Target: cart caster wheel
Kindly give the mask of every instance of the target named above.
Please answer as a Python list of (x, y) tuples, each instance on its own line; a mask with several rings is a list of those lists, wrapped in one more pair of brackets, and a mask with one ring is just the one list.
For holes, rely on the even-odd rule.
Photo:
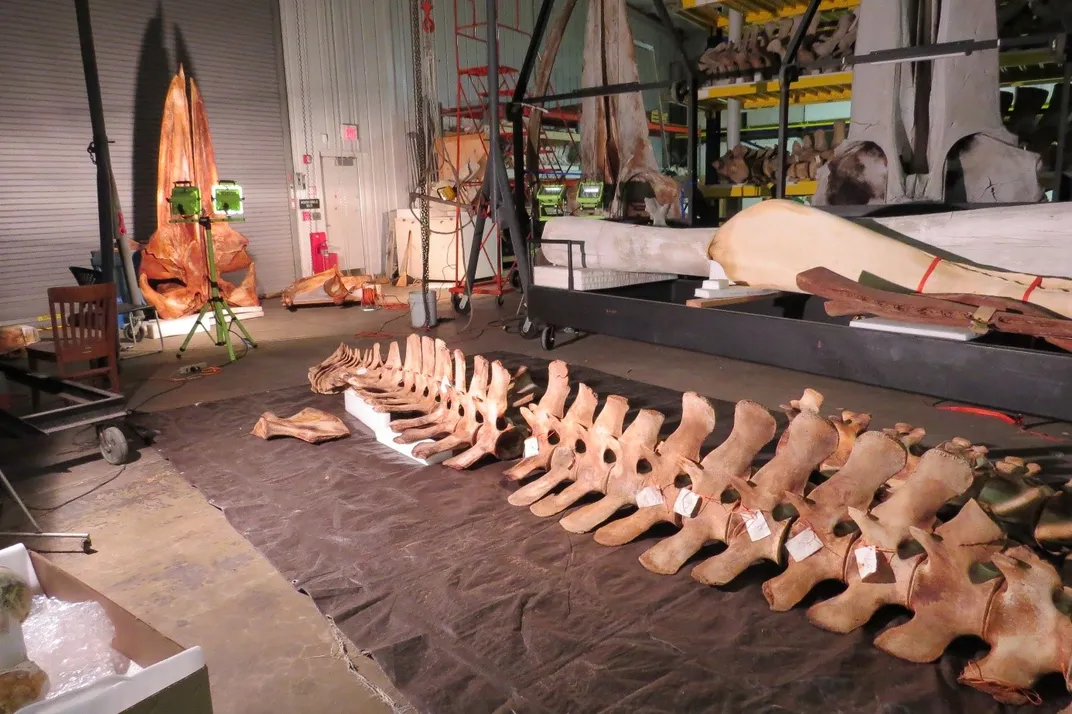
[(532, 339), (536, 338), (539, 332), (536, 322), (529, 317), (526, 316), (523, 321), (520, 328), (520, 334), (523, 339)]
[(99, 434), (100, 451), (105, 460), (112, 465), (120, 465), (126, 462), (129, 454), (129, 444), (126, 436), (120, 428), (114, 426), (110, 426), (101, 430)]
[(501, 294), (497, 296), (496, 301), (497, 306), (501, 307), (504, 305), (505, 301), (505, 294)]
[(541, 345), (544, 350), (551, 351), (555, 345), (555, 328), (552, 326), (545, 326), (541, 335)]
[(81, 542), (82, 549), (85, 554), (92, 554), (94, 551), (92, 546), (92, 542), (90, 538), (86, 538)]
[(470, 313), (472, 306), (472, 301), (471, 296), (467, 296), (459, 293), (451, 293), (451, 304), (454, 311), (460, 315), (467, 315)]
[(519, 271), (514, 271), (510, 277), (510, 283), (515, 289), (520, 290), (522, 287), (522, 283)]

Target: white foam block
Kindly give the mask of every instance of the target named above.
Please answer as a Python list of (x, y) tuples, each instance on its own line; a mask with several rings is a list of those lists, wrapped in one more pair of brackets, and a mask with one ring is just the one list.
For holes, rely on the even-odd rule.
[(695, 290), (695, 297), (705, 299), (749, 297), (759, 297), (776, 295), (779, 291), (740, 286), (738, 287), (728, 287), (724, 289), (706, 289), (700, 288)]
[(722, 266), (718, 263), (714, 261), (709, 261), (709, 278), (712, 280), (728, 280), (728, 276)]
[(391, 414), (376, 411), (352, 389), (347, 389), (344, 394), (344, 402), (346, 411), (378, 435), (382, 431), (390, 431)]
[(733, 285), (732, 281), (725, 279), (710, 279), (704, 281), (702, 285), (702, 289), (711, 290), (723, 290), (728, 288)]
[(954, 341), (971, 341), (981, 336), (970, 329), (946, 326), (904, 322), (878, 317), (855, 319), (850, 323), (851, 327), (886, 332), (890, 332), (942, 339)]
[(407, 444), (400, 444), (395, 442), (394, 439), (398, 434), (388, 429), (376, 432), (377, 441), (420, 464), (425, 466), (439, 463), (446, 460), (452, 456), (452, 451), (447, 451), (441, 452), (433, 455), (427, 459), (422, 459), (413, 455), (413, 451), (419, 444), (428, 443), (432, 440), (423, 440), (418, 442)]
[[(664, 273), (630, 272), (613, 270), (573, 267), (574, 289), (580, 291), (599, 290), (638, 284), (663, 281), (676, 279), (677, 275)], [(552, 266), (534, 266), (533, 283), (545, 287), (569, 289), (569, 268)]]
[[(159, 329), (164, 337), (181, 336), (187, 335), (199, 317), (195, 314), (173, 319), (165, 319), (159, 320)], [(232, 307), (231, 310), (240, 321), (245, 321), (265, 316), (262, 306), (253, 306), (251, 307)], [(159, 339), (157, 332), (157, 324), (154, 320), (145, 322), (147, 330), (147, 336), (151, 339)], [(215, 314), (209, 311), (201, 322), (205, 327), (212, 328), (215, 324)]]

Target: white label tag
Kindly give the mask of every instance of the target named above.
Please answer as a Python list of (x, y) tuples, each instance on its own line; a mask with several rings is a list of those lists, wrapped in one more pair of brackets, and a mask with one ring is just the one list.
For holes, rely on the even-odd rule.
[(524, 443), (524, 448), (523, 457), (527, 458), (535, 456), (539, 453), (538, 444), (536, 437), (528, 437)]
[(368, 372), (367, 368), (363, 367), (361, 367), (356, 371), (356, 375), (360, 376), (364, 375)]
[(800, 562), (816, 552), (822, 548), (822, 543), (818, 537), (812, 529), (808, 528), (786, 542), (786, 548), (795, 562)]
[(679, 514), (685, 517), (690, 518), (694, 517), (700, 505), (700, 497), (687, 488), (680, 489), (674, 505), (674, 511)]
[(443, 376), (440, 386), (441, 393), (446, 393), (450, 385), (449, 377)]
[(746, 509), (741, 514), (745, 524), (748, 535), (753, 543), (771, 535), (770, 527), (761, 511), (751, 511)]
[(661, 492), (655, 486), (649, 486), (639, 491), (636, 495), (636, 503), (639, 508), (644, 508), (660, 506), (664, 504), (664, 498)]
[(878, 565), (876, 548), (873, 546), (864, 546), (855, 549), (855, 555), (861, 580), (865, 580), (868, 576), (877, 572)]

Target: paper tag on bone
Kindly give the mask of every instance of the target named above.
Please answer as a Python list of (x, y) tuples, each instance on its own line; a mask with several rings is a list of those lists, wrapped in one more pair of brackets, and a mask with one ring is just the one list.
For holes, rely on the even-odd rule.
[(527, 458), (532, 457), (537, 455), (539, 450), (536, 437), (530, 437), (524, 440), (524, 448), (523, 457)]
[(449, 377), (443, 376), (440, 386), (441, 393), (446, 393), (450, 385)]
[(644, 508), (660, 506), (664, 504), (664, 498), (661, 492), (655, 486), (649, 486), (639, 491), (636, 495), (636, 503), (639, 508)]
[(745, 509), (741, 514), (745, 524), (747, 533), (753, 542), (758, 541), (771, 535), (770, 527), (761, 511), (752, 511)]
[(368, 370), (364, 367), (362, 367), (357, 369), (356, 374), (357, 376), (361, 376), (367, 374)]
[(855, 556), (861, 581), (865, 579), (869, 576), (877, 572), (878, 566), (877, 552), (875, 546), (863, 546), (855, 549)]
[(700, 497), (687, 488), (680, 490), (674, 504), (674, 511), (679, 514), (685, 517), (690, 518), (694, 517), (700, 505)]
[(822, 548), (822, 543), (818, 537), (812, 529), (808, 528), (787, 541), (785, 545), (788, 552), (795, 562), (801, 562)]

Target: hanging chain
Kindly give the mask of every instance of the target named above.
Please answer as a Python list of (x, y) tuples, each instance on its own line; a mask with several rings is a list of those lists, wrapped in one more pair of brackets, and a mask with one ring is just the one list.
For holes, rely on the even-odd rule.
[[(305, 80), (306, 70), (304, 42), (305, 27), (303, 10), (301, 2), (295, 2), (295, 9), (298, 63), (299, 95), (301, 99), (301, 105), (303, 136), (303, 154), (311, 158), (311, 137), (309, 125), (309, 115), (310, 109), (306, 94), (306, 87)], [(309, 169), (305, 168), (307, 190), (309, 185)]]
[(419, 197), (421, 229), (421, 247), (422, 263), (421, 296), (424, 312), (424, 329), (431, 328), (431, 312), (428, 303), (430, 231), (429, 201), (427, 195), (428, 154), (427, 150), (428, 136), (426, 106), (423, 83), (423, 60), (421, 31), (422, 27), (421, 18), (430, 12), (430, 8), (426, 11), (421, 0), (411, 0), (411, 33), (413, 64), (414, 103), (417, 162), (419, 179), (416, 187)]

